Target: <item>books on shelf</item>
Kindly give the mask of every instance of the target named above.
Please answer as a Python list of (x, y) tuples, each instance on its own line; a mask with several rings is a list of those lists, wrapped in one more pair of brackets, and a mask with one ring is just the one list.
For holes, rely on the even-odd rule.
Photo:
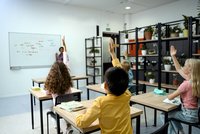
[(70, 101), (68, 102), (64, 102), (58, 105), (59, 107), (66, 110), (70, 112), (72, 112), (80, 110), (87, 108), (83, 106), (82, 103), (75, 101)]
[(180, 105), (181, 103), (180, 98), (175, 98), (171, 100), (170, 101), (167, 97), (166, 99), (162, 101), (165, 103), (173, 104), (177, 105)]

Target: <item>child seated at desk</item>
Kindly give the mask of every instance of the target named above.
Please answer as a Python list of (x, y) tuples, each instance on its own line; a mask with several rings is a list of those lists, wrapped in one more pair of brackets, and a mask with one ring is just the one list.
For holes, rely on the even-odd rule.
[(130, 61), (128, 59), (127, 53), (124, 54), (125, 59), (120, 63), (118, 58), (116, 56), (114, 50), (116, 45), (114, 44), (113, 39), (110, 39), (109, 46), (109, 52), (112, 58), (112, 62), (113, 66), (115, 66), (123, 68), (128, 74), (129, 81), (128, 88), (131, 93), (134, 94), (136, 93), (135, 85), (133, 83), (133, 78), (134, 78), (131, 68)]
[(95, 99), (95, 100), (91, 108), (88, 109), (85, 114), (78, 115), (76, 118), (76, 123), (78, 127), (83, 128), (87, 127), (88, 126), (97, 119), (99, 120), (99, 125), (101, 129), (101, 134), (106, 134), (110, 133), (117, 134), (121, 133), (122, 134), (132, 134), (133, 132), (131, 125), (130, 108), (129, 104), (130, 102), (131, 93), (127, 90), (128, 82), (128, 75), (122, 68), (116, 67), (111, 67), (106, 71), (105, 76), (104, 88), (107, 93), (107, 96), (101, 96)]
[[(170, 51), (175, 67), (179, 74), (185, 79), (181, 85), (179, 86), (177, 90), (172, 93), (173, 94), (168, 95), (168, 99), (170, 100), (176, 98), (174, 97), (180, 96), (180, 97), (182, 101), (181, 111), (180, 109), (170, 112), (168, 115), (169, 118), (177, 118), (177, 119), (193, 123), (198, 122), (198, 100), (200, 97), (200, 69), (199, 71), (200, 64), (200, 60), (198, 59), (187, 59), (185, 62), (185, 64), (182, 68), (175, 57), (177, 51), (174, 46), (171, 46)], [(179, 134), (184, 134), (183, 128), (180, 122), (172, 121), (170, 121), (169, 132), (171, 134), (175, 134), (177, 130), (178, 132), (179, 130)]]
[[(47, 90), (47, 94), (51, 94), (53, 99), (53, 105), (55, 105), (55, 98), (59, 95), (70, 93), (71, 93), (71, 88), (73, 85), (71, 77), (67, 68), (65, 64), (61, 61), (56, 61), (52, 66), (48, 75), (44, 86), (45, 90)], [(66, 122), (67, 126), (67, 134), (73, 132), (73, 130), (70, 124)], [(55, 124), (55, 121), (54, 122)]]

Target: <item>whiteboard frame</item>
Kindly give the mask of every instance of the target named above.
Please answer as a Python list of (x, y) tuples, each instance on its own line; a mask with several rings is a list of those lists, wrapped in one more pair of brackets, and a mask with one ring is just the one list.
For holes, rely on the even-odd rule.
[[(10, 38), (11, 34), (23, 34), (36, 35), (40, 35), (45, 36), (43, 35), (52, 36), (58, 36), (59, 40), (60, 40), (57, 47), (58, 47), (56, 51), (55, 49), (55, 54), (56, 52), (58, 49), (58, 48), (62, 46), (61, 43), (61, 35), (59, 34), (49, 34), (35, 33), (31, 33), (15, 32), (8, 32), (8, 36), (9, 50), (9, 64), (10, 70), (15, 70), (26, 69), (41, 68), (47, 68), (51, 67), (51, 64), (37, 65), (30, 65), (32, 66), (28, 65), (21, 65), (23, 66), (16, 65), (12, 65), (12, 60), (13, 60), (11, 56), (11, 45), (13, 45), (9, 43), (11, 43)], [(55, 55), (54, 53), (53, 55)]]

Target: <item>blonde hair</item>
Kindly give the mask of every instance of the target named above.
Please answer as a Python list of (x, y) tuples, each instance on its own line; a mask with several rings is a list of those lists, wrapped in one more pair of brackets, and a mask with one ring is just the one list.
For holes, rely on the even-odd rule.
[(186, 60), (186, 64), (190, 65), (189, 66), (189, 69), (191, 73), (192, 89), (192, 95), (197, 97), (200, 98), (200, 60), (196, 59), (188, 59)]
[(130, 62), (127, 60), (123, 60), (121, 64), (123, 69), (127, 72), (130, 70), (131, 66), (130, 67)]
[(69, 90), (70, 90), (70, 89), (73, 85), (71, 77), (68, 70), (66, 66), (63, 62), (57, 61), (52, 65), (52, 66), (48, 75), (44, 86), (46, 90), (47, 90), (51, 93), (60, 95), (63, 94)]

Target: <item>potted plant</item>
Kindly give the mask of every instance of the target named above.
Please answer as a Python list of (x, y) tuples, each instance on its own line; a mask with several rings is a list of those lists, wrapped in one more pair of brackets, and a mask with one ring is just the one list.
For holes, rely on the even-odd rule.
[(154, 28), (152, 36), (152, 39), (157, 40), (158, 38), (158, 29), (156, 28)]
[(184, 21), (183, 25), (184, 23), (183, 35), (184, 37), (188, 37), (188, 21), (189, 17), (184, 15), (181, 15), (184, 17)]
[(163, 62), (165, 71), (170, 71), (171, 69), (171, 62), (169, 58), (167, 57), (165, 58), (163, 58)]
[(179, 26), (177, 25), (173, 27), (170, 27), (169, 31), (170, 29), (170, 37), (178, 37), (180, 35), (178, 34), (182, 32), (181, 28), (177, 27)]
[(155, 76), (153, 72), (145, 72), (145, 76), (149, 79), (149, 83), (153, 84), (155, 81)]
[(94, 53), (99, 53), (99, 49), (97, 49), (93, 47), (92, 47), (89, 52), (91, 55), (92, 56), (94, 56)]
[(95, 58), (92, 58), (90, 61), (90, 65), (94, 66), (97, 62)]
[(144, 36), (145, 40), (151, 40), (154, 29), (153, 30), (152, 26), (147, 26), (149, 27), (145, 28), (144, 32)]
[(145, 44), (143, 44), (141, 50), (142, 55), (146, 55), (147, 53), (147, 48)]

